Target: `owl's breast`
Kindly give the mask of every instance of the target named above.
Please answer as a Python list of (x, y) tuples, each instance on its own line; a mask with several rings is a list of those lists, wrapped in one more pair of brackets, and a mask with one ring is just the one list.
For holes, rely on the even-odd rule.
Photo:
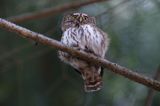
[(106, 50), (103, 44), (104, 44), (105, 41), (104, 36), (97, 28), (97, 27), (90, 25), (81, 25), (81, 26), (77, 28), (78, 27), (74, 27), (68, 28), (65, 32), (64, 30), (63, 36), (61, 40), (61, 42), (67, 46), (77, 48), (79, 51), (79, 49), (84, 51), (89, 52), (96, 55), (100, 56), (105, 53), (104, 51)]

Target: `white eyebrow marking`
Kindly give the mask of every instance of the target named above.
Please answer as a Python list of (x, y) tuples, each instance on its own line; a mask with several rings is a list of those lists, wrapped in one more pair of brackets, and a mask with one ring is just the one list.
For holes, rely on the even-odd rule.
[(80, 15), (80, 13), (73, 13), (73, 15)]
[(89, 16), (87, 14), (83, 13), (82, 12), (82, 16)]
[(83, 13), (73, 13), (73, 15), (77, 15), (88, 16), (87, 14)]

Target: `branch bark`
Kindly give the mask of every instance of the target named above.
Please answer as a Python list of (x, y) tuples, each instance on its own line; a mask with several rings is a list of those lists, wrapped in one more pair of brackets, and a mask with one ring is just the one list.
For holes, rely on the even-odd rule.
[(26, 13), (21, 15), (15, 16), (13, 16), (6, 19), (8, 20), (16, 23), (20, 23), (31, 20), (38, 19), (46, 17), (55, 15), (62, 12), (72, 9), (80, 8), (80, 7), (91, 4), (99, 2), (105, 1), (107, 0), (86, 0), (88, 1), (80, 2), (74, 2), (66, 4), (65, 4), (62, 6), (47, 8), (39, 11)]
[(74, 56), (91, 63), (94, 65), (97, 65), (102, 66), (109, 69), (111, 71), (115, 73), (123, 76), (131, 80), (139, 83), (149, 87), (156, 90), (160, 91), (160, 82), (157, 81), (151, 78), (147, 77), (143, 75), (141, 75), (127, 68), (121, 66), (115, 63), (113, 63), (107, 60), (90, 55), (84, 52), (80, 52), (72, 48), (67, 47), (59, 42), (53, 39), (47, 37), (43, 35), (32, 31), (17, 25), (0, 18), (0, 27), (16, 33), (21, 37), (30, 39), (45, 45), (49, 46), (53, 48), (55, 48), (68, 53)]
[[(153, 89), (149, 89), (148, 92), (148, 94), (145, 101), (145, 105), (143, 106), (152, 106), (152, 103), (155, 92)], [(159, 81), (160, 79), (160, 64), (154, 76), (154, 79)]]

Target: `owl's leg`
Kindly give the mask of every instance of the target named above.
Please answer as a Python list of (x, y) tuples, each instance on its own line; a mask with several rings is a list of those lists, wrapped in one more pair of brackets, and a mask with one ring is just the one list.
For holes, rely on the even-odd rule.
[(85, 45), (84, 51), (89, 54), (91, 54), (97, 56), (94, 52), (94, 51), (90, 49), (86, 46)]

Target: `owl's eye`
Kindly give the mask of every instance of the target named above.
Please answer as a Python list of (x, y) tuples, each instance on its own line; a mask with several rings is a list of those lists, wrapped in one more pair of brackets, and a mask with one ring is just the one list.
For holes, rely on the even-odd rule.
[(84, 16), (84, 20), (87, 20), (89, 18), (86, 16)]
[(66, 21), (67, 20), (71, 20), (73, 18), (71, 17), (67, 17)]
[(79, 17), (76, 15), (71, 16), (74, 18), (72, 19), (77, 19)]

